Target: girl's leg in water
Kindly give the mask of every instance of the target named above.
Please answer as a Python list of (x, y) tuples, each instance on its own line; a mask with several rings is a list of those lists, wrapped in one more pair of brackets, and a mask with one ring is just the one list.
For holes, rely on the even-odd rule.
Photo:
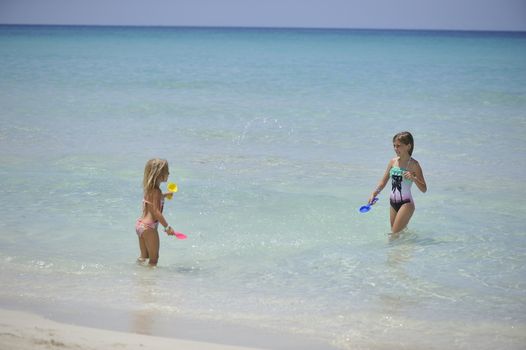
[[(393, 234), (397, 234), (405, 228), (406, 228), (415, 210), (414, 203), (410, 202), (412, 203), (407, 203), (402, 206), (397, 213), (391, 206), (391, 230)], [(394, 211), (394, 216), (393, 214)]]

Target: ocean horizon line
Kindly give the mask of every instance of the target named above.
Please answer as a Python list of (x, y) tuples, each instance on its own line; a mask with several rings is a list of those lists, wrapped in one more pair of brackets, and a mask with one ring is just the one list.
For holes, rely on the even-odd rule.
[(33, 24), (27, 23), (0, 23), (0, 27), (45, 27), (66, 28), (70, 27), (75, 28), (134, 28), (157, 29), (175, 29), (232, 30), (248, 30), (291, 31), (325, 31), (332, 32), (337, 31), (360, 32), (411, 32), (434, 33), (458, 33), (497, 34), (526, 34), (526, 31), (514, 30), (498, 30), (476, 29), (443, 29), (421, 28), (373, 28), (351, 27), (296, 27), (266, 26), (236, 26), (198, 25), (152, 25), (142, 24), (138, 25), (132, 24), (45, 24), (37, 23)]

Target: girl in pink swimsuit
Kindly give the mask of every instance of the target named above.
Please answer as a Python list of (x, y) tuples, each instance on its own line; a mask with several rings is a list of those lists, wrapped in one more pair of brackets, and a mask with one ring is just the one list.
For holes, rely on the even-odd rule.
[(369, 204), (377, 196), (391, 179), (390, 206), (391, 204), (390, 213), (391, 230), (393, 234), (397, 234), (405, 228), (414, 212), (415, 207), (411, 192), (411, 186), (414, 182), (419, 190), (425, 193), (427, 188), (422, 169), (418, 161), (411, 157), (414, 149), (414, 143), (413, 136), (407, 131), (396, 134), (393, 138), (393, 146), (397, 157), (389, 161), (387, 169), (384, 174), (378, 185), (369, 198)]
[(159, 235), (157, 229), (159, 222), (164, 227), (164, 231), (169, 235), (173, 235), (174, 231), (167, 222), (162, 213), (164, 205), (164, 198), (169, 194), (163, 194), (160, 189), (160, 184), (167, 181), (169, 174), (168, 162), (163, 159), (151, 159), (146, 164), (144, 172), (143, 186), (144, 192), (142, 215), (136, 222), (135, 228), (138, 236), (141, 255), (138, 259), (139, 262), (145, 262), (148, 258), (150, 266), (156, 266), (159, 256)]

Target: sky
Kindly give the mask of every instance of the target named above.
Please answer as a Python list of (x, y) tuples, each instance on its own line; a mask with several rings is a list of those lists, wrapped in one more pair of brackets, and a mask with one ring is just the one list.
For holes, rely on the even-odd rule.
[(0, 0), (0, 24), (7, 24), (107, 25), (188, 26), (270, 27), (397, 29), (470, 30), (526, 31), (526, 0)]

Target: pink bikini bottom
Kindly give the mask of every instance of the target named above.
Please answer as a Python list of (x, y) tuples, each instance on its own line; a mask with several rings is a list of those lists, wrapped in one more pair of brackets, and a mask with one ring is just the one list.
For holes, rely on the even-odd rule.
[(140, 219), (137, 219), (135, 227), (136, 228), (136, 232), (139, 237), (143, 237), (142, 236), (145, 230), (151, 229), (156, 230), (158, 226), (158, 222), (144, 222), (142, 218), (138, 218)]

